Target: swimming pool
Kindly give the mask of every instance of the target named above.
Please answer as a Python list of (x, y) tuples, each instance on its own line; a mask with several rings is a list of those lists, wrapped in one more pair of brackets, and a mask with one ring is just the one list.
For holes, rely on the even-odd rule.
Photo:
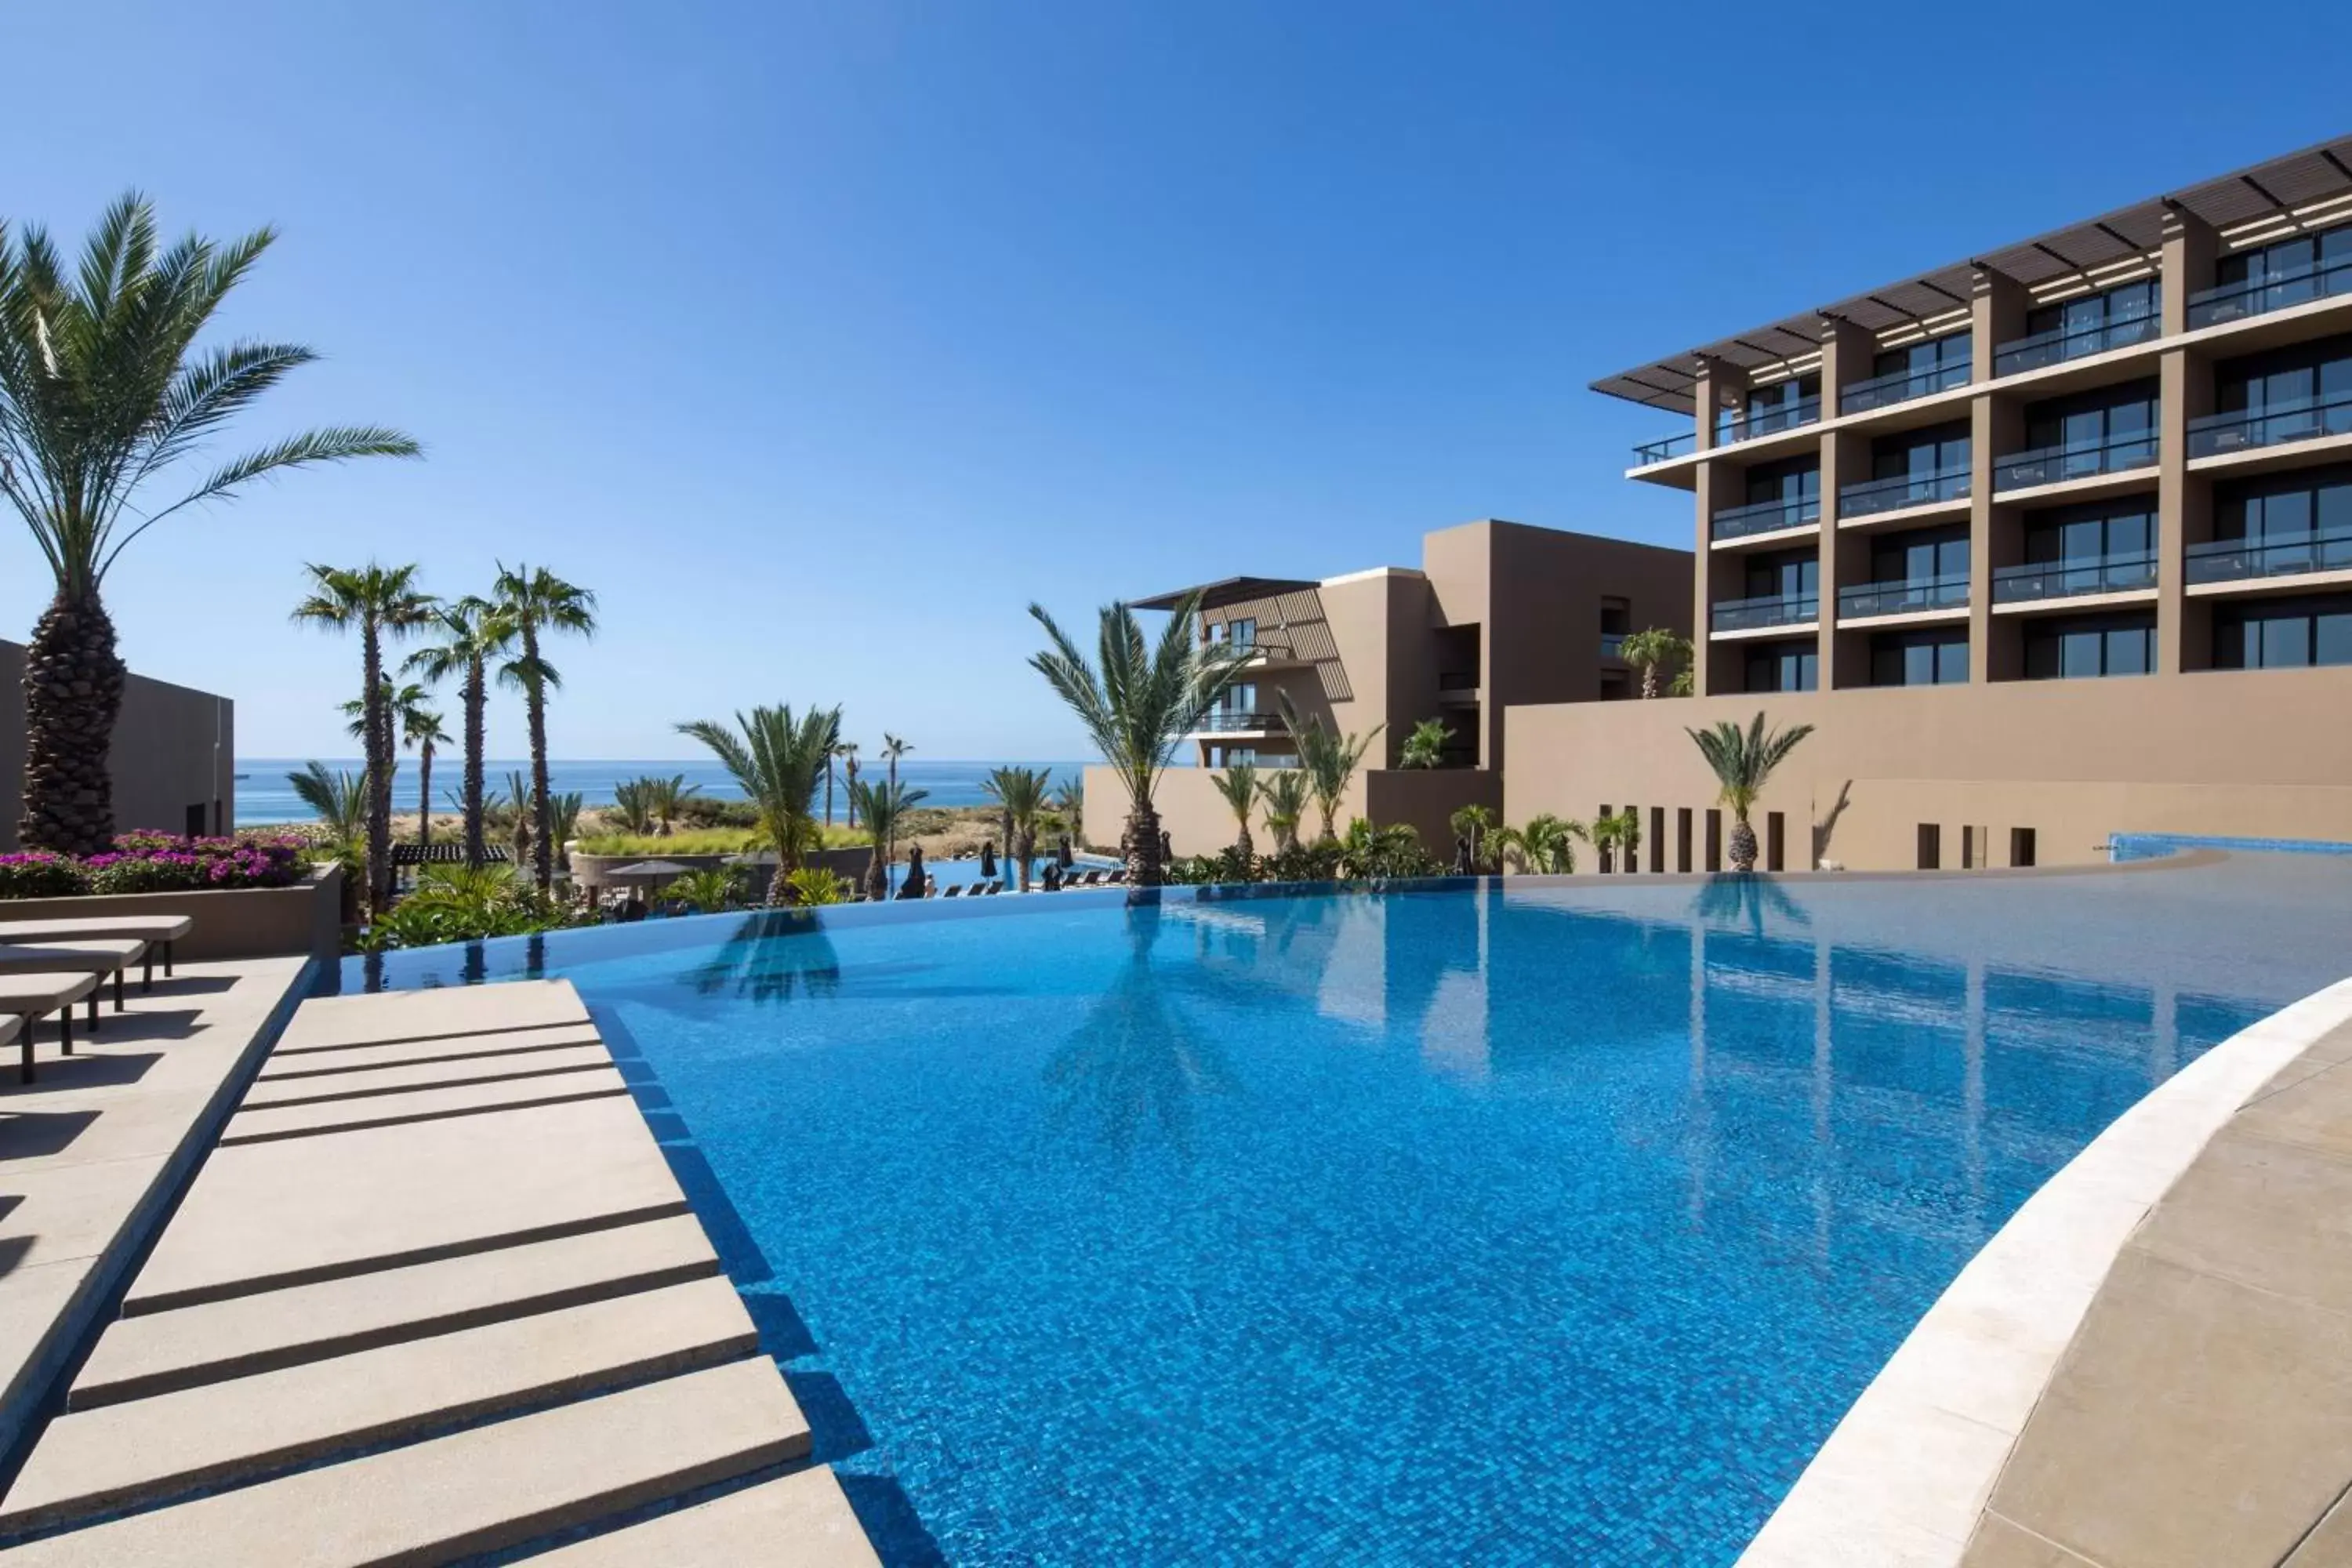
[(1182, 889), (1148, 905), (1101, 893), (770, 920), (677, 921), (349, 962), (347, 984), (429, 984), (538, 973), (568, 976), (595, 1010), (746, 1298), (888, 1560), (1010, 1563), (1730, 1563), (1918, 1314), (2026, 1195), (2152, 1084), (2255, 1017), (2342, 975), (2352, 863), (2242, 855), (2214, 865), (2052, 878), (1670, 884), (1640, 878), (1370, 896), (1202, 898)]

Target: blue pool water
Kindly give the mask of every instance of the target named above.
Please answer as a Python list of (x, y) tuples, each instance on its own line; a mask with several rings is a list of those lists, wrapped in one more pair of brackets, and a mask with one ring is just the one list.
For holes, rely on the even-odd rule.
[(733, 1274), (888, 1561), (971, 1563), (1729, 1563), (1918, 1315), (2021, 1200), (2151, 1085), (2254, 1018), (2345, 973), (2352, 862), (2236, 856), (2219, 865), (2092, 875), (1916, 882), (1511, 885), (1406, 894), (1216, 899), (1087, 894), (776, 919), (680, 921), (348, 963), (348, 988), (563, 974), (594, 1008)]

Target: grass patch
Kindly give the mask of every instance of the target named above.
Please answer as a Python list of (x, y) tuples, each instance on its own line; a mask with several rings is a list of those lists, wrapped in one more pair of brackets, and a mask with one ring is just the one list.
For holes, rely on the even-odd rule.
[[(675, 831), (671, 836), (616, 834), (602, 834), (586, 837), (578, 841), (580, 852), (594, 856), (664, 856), (731, 854), (766, 846), (757, 832), (727, 828)], [(824, 847), (856, 847), (871, 842), (865, 834), (838, 826), (823, 833)]]

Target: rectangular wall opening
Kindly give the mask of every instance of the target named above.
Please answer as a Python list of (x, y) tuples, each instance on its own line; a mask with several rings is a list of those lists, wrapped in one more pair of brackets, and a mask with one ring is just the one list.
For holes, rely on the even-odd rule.
[(1767, 813), (1766, 834), (1766, 868), (1769, 871), (1779, 872), (1784, 869), (1785, 822), (1784, 814), (1777, 811)]
[[(1599, 872), (1605, 874), (1613, 870), (1613, 855), (1607, 846), (1595, 846)], [(1596, 819), (1608, 817), (1612, 815), (1612, 807), (1605, 803), (1597, 807)]]
[(1710, 808), (1706, 811), (1704, 869), (1710, 873), (1719, 872), (1722, 868), (1722, 816), (1719, 809)]
[(1664, 872), (1665, 808), (1654, 806), (1650, 811), (1648, 836), (1649, 839), (1649, 868), (1654, 874)]
[(1694, 813), (1691, 808), (1676, 808), (1676, 858), (1675, 869), (1678, 873), (1688, 874), (1693, 870), (1693, 854)]
[(2010, 832), (2010, 866), (2014, 867), (2033, 867), (2036, 863), (2036, 830), (2031, 827), (2012, 827)]
[(1622, 870), (1627, 874), (1638, 874), (1641, 868), (1640, 857), (1641, 812), (1639, 807), (1629, 804), (1623, 807), (1622, 818), (1629, 822), (1635, 837), (1625, 844)]
[(1916, 830), (1916, 869), (1932, 870), (1940, 868), (1940, 826), (1936, 824), (1918, 824)]

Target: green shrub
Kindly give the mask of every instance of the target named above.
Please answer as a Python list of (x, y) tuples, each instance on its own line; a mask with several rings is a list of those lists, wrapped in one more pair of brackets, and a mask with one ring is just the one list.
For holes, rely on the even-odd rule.
[(72, 859), (47, 851), (36, 850), (0, 856), (0, 899), (34, 899), (73, 896), (88, 890), (87, 874)]

